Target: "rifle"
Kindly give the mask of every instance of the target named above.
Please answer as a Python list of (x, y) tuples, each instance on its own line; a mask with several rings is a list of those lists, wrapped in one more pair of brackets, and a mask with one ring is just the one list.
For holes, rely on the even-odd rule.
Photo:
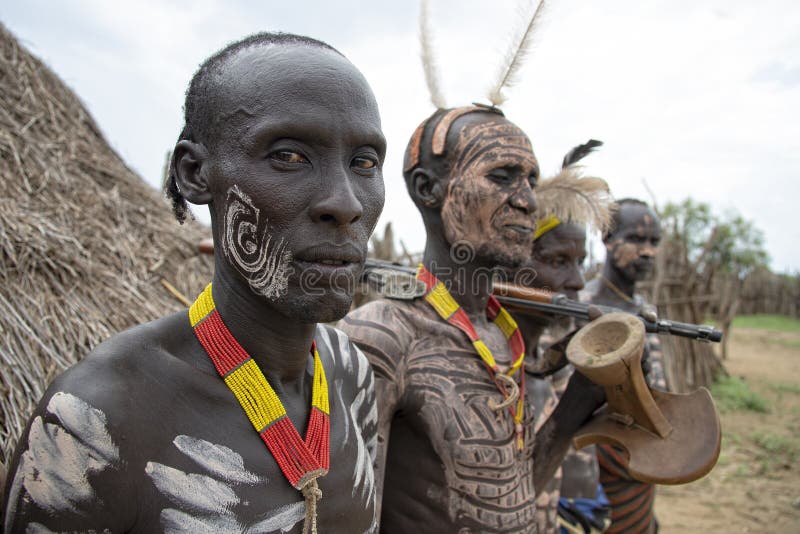
[[(535, 288), (527, 287), (496, 281), (493, 285), (493, 294), (503, 305), (515, 311), (526, 313), (569, 316), (580, 320), (591, 321), (590, 308), (595, 308), (604, 314), (619, 312), (631, 314), (615, 307), (584, 303), (569, 299), (563, 294)], [(416, 272), (415, 268), (375, 259), (367, 259), (362, 279), (384, 296), (402, 299), (412, 299), (425, 295), (425, 285), (415, 279)], [(722, 332), (708, 325), (699, 325), (662, 319), (651, 321), (639, 315), (635, 315), (643, 324), (647, 333), (674, 335), (706, 342), (721, 342)]]

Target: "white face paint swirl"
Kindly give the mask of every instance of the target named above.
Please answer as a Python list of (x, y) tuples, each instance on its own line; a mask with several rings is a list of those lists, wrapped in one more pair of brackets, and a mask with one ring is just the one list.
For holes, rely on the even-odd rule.
[(240, 272), (246, 276), (253, 291), (272, 300), (284, 295), (288, 287), (289, 266), (292, 256), (283, 239), (275, 243), (268, 231), (268, 221), (263, 221), (263, 229), (259, 235), (260, 210), (256, 208), (250, 197), (235, 184), (228, 190), (225, 216), (223, 250), (227, 258)]

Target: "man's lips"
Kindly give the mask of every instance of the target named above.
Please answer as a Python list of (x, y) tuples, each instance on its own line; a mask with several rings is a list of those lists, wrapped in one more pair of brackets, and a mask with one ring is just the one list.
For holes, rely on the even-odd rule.
[(514, 223), (503, 224), (503, 229), (508, 229), (521, 234), (526, 235), (532, 234), (534, 231), (533, 227), (525, 225)]
[(349, 264), (359, 264), (364, 262), (367, 254), (355, 246), (349, 244), (340, 246), (332, 245), (318, 245), (306, 248), (294, 254), (294, 259), (301, 262), (333, 266), (341, 266)]

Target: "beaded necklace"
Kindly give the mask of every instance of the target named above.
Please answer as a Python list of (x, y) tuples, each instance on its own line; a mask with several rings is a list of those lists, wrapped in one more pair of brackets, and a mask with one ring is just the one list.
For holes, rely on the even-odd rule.
[(524, 443), (522, 422), (524, 413), (525, 373), (520, 371), (519, 386), (512, 376), (521, 370), (525, 355), (524, 342), (516, 322), (500, 304), (495, 297), (490, 295), (487, 303), (486, 316), (499, 327), (507, 341), (512, 354), (512, 363), (507, 370), (502, 370), (494, 358), (490, 350), (480, 338), (467, 314), (449, 293), (442, 283), (420, 263), (416, 278), (424, 283), (427, 289), (424, 299), (431, 305), (440, 317), (466, 334), (485, 365), (489, 374), (498, 389), (504, 397), (504, 401), (498, 404), (490, 401), (489, 406), (496, 410), (508, 408), (515, 425), (516, 441), (519, 450), (523, 449)]
[(328, 387), (324, 370), (315, 343), (311, 347), (314, 363), (311, 409), (305, 441), (301, 438), (286, 412), (279, 398), (253, 359), (236, 340), (224, 323), (214, 304), (210, 283), (189, 309), (189, 317), (192, 328), (220, 375), (239, 401), (248, 418), (275, 459), (284, 475), (291, 485), (302, 492), (306, 501), (306, 517), (303, 533), (316, 533), (316, 504), (322, 495), (317, 483), (317, 478), (326, 475), (329, 469), (330, 432)]

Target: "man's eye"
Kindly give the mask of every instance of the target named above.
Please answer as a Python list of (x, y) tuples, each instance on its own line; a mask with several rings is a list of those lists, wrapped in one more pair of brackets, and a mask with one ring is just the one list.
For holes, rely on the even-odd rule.
[(301, 154), (293, 151), (282, 150), (270, 153), (268, 157), (275, 160), (285, 163), (308, 163), (307, 158)]
[(488, 177), (492, 180), (499, 183), (507, 183), (511, 181), (511, 176), (509, 172), (505, 170), (501, 169), (496, 169), (488, 174)]
[(377, 168), (377, 162), (373, 159), (365, 157), (355, 157), (352, 162), (352, 166), (359, 169), (364, 170), (371, 170)]

